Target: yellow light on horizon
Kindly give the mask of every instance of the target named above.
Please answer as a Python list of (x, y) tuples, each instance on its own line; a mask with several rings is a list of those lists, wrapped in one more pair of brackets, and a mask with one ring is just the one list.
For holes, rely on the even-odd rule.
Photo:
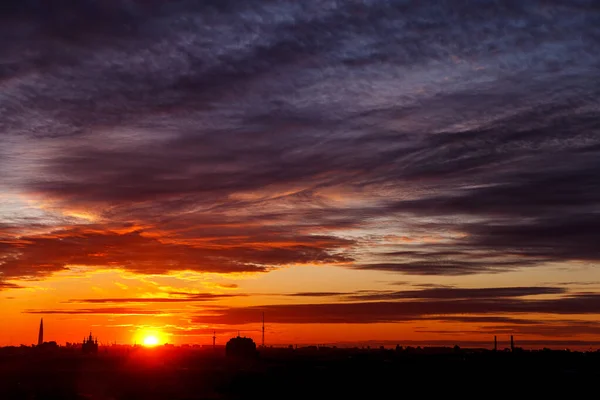
[(147, 347), (154, 347), (166, 343), (166, 339), (165, 335), (161, 332), (157, 330), (149, 329), (142, 329), (137, 332), (135, 336), (135, 342)]
[(157, 345), (159, 344), (159, 340), (157, 336), (153, 335), (148, 335), (143, 338), (143, 345), (148, 347), (152, 347)]

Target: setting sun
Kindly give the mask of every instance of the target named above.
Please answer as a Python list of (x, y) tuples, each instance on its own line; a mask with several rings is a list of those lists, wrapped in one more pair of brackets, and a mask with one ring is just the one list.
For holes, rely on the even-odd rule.
[(155, 346), (159, 344), (159, 341), (157, 337), (153, 335), (149, 335), (143, 338), (143, 345), (146, 346)]
[(157, 346), (163, 344), (167, 342), (165, 335), (161, 332), (156, 330), (139, 330), (135, 336), (135, 342), (141, 344), (146, 347), (152, 347)]

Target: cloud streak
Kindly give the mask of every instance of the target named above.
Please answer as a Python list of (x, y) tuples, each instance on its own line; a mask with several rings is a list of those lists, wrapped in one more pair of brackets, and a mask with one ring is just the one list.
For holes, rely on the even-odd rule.
[(12, 289), (16, 289), (23, 288), (23, 287), (17, 284), (9, 282), (4, 282), (0, 281), (0, 291), (5, 290)]
[(194, 302), (203, 302), (219, 300), (233, 297), (248, 296), (243, 294), (218, 294), (208, 293), (186, 294), (182, 295), (177, 293), (171, 293), (180, 297), (162, 297), (140, 298), (104, 298), (82, 299), (72, 299), (66, 302), (71, 303), (87, 303), (91, 304), (114, 303), (171, 303)]
[(402, 322), (418, 320), (423, 317), (439, 316), (443, 320), (445, 316), (460, 314), (483, 316), (494, 314), (592, 315), (600, 312), (600, 294), (579, 294), (550, 299), (531, 300), (508, 298), (440, 300), (434, 299), (423, 301), (381, 301), (371, 302), (308, 304), (290, 304), (268, 305), (258, 307), (224, 308), (215, 310), (216, 314), (211, 316), (199, 316), (193, 320), (197, 322), (235, 325), (257, 322), (259, 317), (263, 312), (269, 315), (269, 320), (273, 323), (354, 323), (360, 324)]
[(166, 312), (154, 310), (134, 308), (116, 307), (111, 307), (107, 308), (96, 308), (74, 309), (44, 309), (42, 310), (30, 309), (22, 311), (27, 314), (46, 314), (50, 315), (54, 314), (73, 315), (117, 315), (124, 316), (147, 315), (151, 316), (154, 315), (162, 315)]

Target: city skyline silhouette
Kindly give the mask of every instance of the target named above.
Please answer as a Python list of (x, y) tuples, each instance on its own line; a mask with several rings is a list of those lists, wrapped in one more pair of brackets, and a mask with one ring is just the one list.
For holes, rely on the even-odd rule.
[[(159, 363), (174, 361), (171, 383), (198, 369), (190, 359), (217, 359), (214, 375), (245, 381), (223, 365), (236, 365), (227, 354), (228, 346), (250, 372), (278, 377), (277, 365), (289, 373), (307, 363), (307, 369), (350, 369), (353, 362), (391, 377), (411, 362), (439, 365), (465, 372), (529, 362), (545, 371), (544, 357), (560, 372), (589, 377), (600, 343), (600, 66), (600, 9), (594, 0), (299, 0), (111, 0), (6, 0), (0, 3), (0, 346), (4, 369), (18, 382), (26, 375), (51, 384), (40, 365), (56, 365), (94, 382), (126, 365), (143, 359), (149, 370), (135, 377), (158, 384)], [(116, 392), (104, 395), (93, 389), (99, 400), (118, 400)]]

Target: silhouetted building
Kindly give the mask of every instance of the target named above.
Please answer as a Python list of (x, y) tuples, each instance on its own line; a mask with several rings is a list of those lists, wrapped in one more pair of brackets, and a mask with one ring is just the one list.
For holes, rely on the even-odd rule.
[(38, 337), (38, 346), (40, 346), (44, 343), (44, 339), (43, 322), (43, 318), (41, 318), (39, 330)]
[(49, 341), (51, 342), (44, 342), (40, 345), (37, 346), (37, 348), (42, 350), (45, 351), (54, 351), (59, 349), (57, 342), (53, 341)]
[(90, 334), (88, 338), (84, 338), (82, 345), (82, 350), (84, 354), (97, 354), (98, 350), (98, 342), (96, 337), (95, 341), (92, 336), (92, 335), (91, 331)]
[(255, 342), (250, 338), (242, 337), (238, 336), (229, 340), (226, 345), (226, 353), (227, 357), (244, 358), (255, 358), (258, 354)]

